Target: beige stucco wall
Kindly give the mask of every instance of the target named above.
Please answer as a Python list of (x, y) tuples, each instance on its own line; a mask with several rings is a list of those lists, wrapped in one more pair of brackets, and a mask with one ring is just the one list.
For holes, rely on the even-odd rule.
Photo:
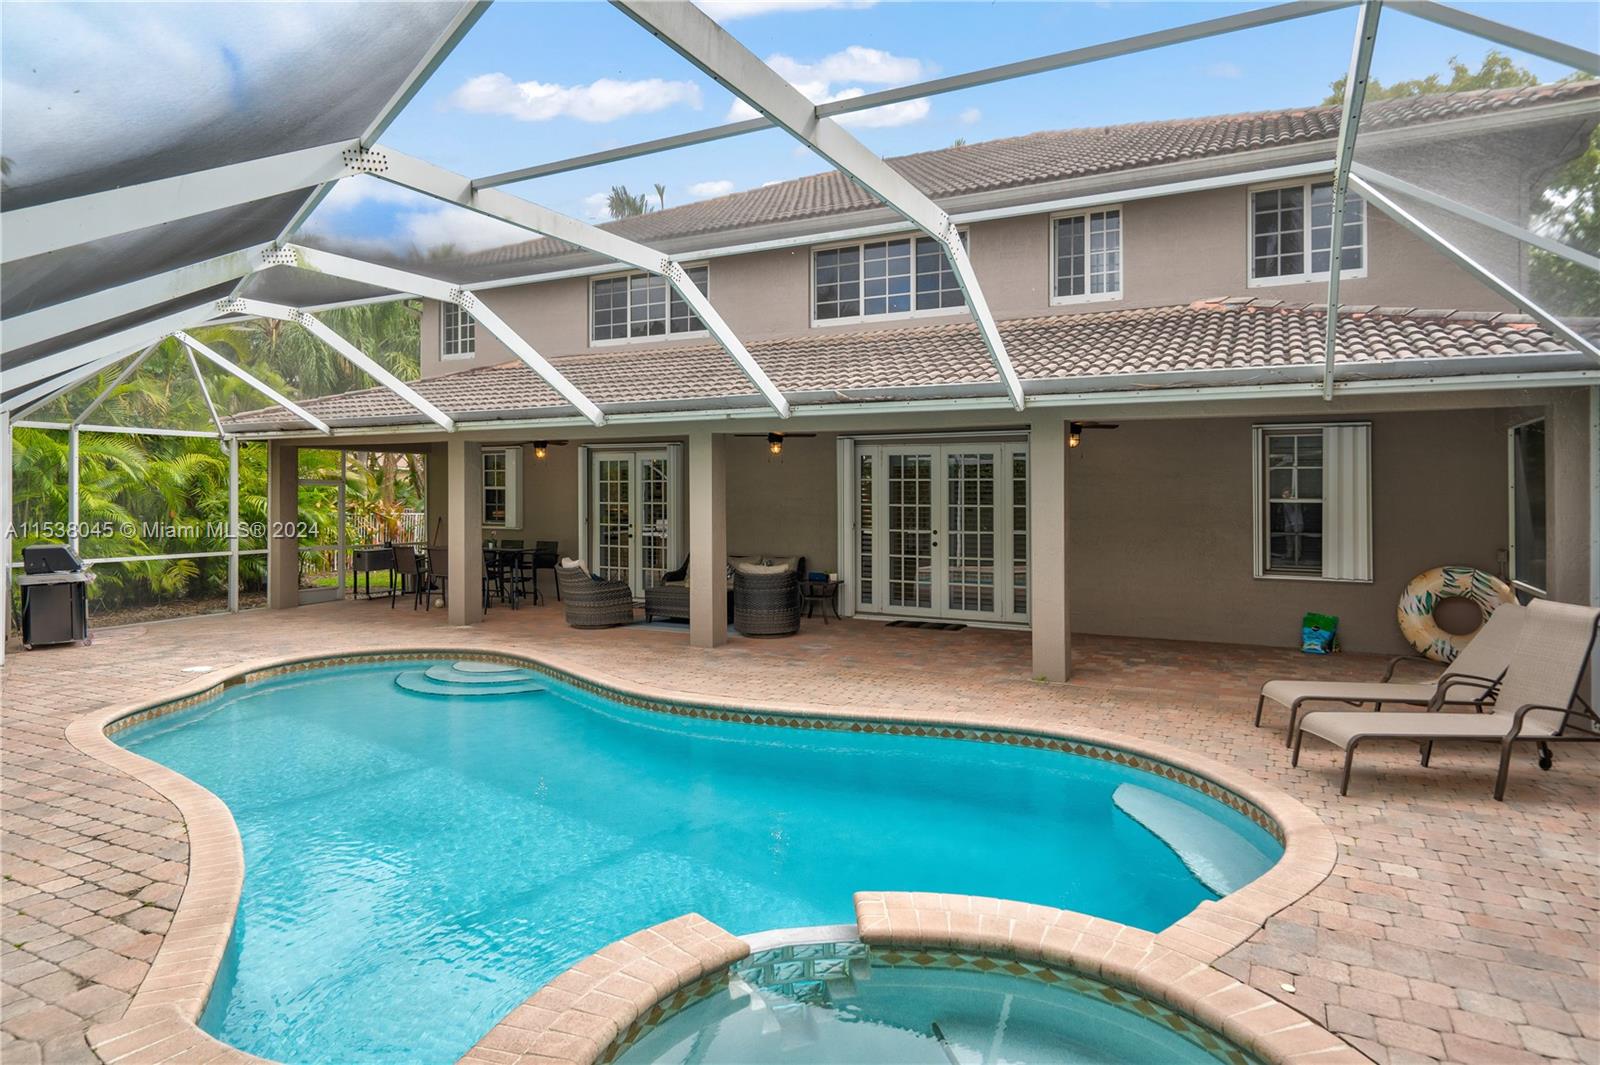
[[(1325, 281), (1251, 287), (1247, 279), (1249, 191), (1242, 187), (1133, 201), (1123, 205), (1125, 297), (1120, 300), (1060, 305), (1050, 304), (1050, 216), (1044, 213), (968, 226), (971, 254), (993, 312), (1001, 319), (1181, 304), (1208, 297), (1248, 295), (1269, 299), (1321, 302), (1327, 298)], [(1342, 288), (1343, 303), (1436, 308), (1510, 309), (1510, 305), (1377, 210), (1368, 209), (1368, 276), (1346, 278)], [(810, 332), (810, 247), (800, 247), (713, 260), (710, 269), (710, 297), (735, 333), (748, 342)], [(625, 354), (668, 343), (663, 341), (592, 346), (588, 339), (589, 278), (572, 278), (538, 284), (480, 291), (478, 295), (541, 353), (556, 357), (588, 352)], [(422, 324), (423, 375), (428, 376), (507, 361), (512, 353), (480, 327), (474, 359), (439, 361), (439, 307), (426, 304)], [(952, 314), (819, 327), (815, 330), (892, 328), (965, 319), (965, 310)]]
[(1466, 564), (1501, 573), (1507, 538), (1504, 438), (1495, 411), (1383, 414), (1372, 418), (1374, 580), (1370, 584), (1253, 578), (1251, 419), (1125, 423), (1118, 431), (1093, 433), (1070, 459), (1072, 533), (1070, 567), (1074, 630), (1082, 632), (1285, 646), (1297, 641), (1302, 614), (1311, 610), (1340, 616), (1342, 643), (1352, 651), (1404, 651), (1394, 618), (1398, 595), (1411, 576), (1439, 564)]

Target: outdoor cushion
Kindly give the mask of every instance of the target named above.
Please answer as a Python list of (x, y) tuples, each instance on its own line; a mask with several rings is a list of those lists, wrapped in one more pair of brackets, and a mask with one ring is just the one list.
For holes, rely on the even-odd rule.
[(784, 569), (792, 570), (797, 568), (799, 561), (799, 556), (771, 556), (764, 559), (764, 564), (771, 566), (778, 566)]
[(787, 573), (793, 570), (793, 565), (774, 565), (758, 564), (746, 562), (741, 564), (737, 568), (739, 573), (751, 576), (776, 575)]
[[(1419, 737), (1428, 738), (1499, 739), (1510, 733), (1515, 721), (1514, 714), (1509, 712), (1473, 713), (1433, 712), (1403, 712), (1376, 714), (1364, 712), (1337, 712), (1321, 711), (1307, 714), (1300, 723), (1300, 733), (1314, 735), (1345, 749), (1356, 738), (1370, 739)], [(1520, 737), (1554, 736), (1556, 728), (1530, 714), (1524, 721)]]
[[(1263, 685), (1262, 694), (1270, 701), (1289, 707), (1299, 699), (1322, 701), (1377, 702), (1426, 705), (1435, 694), (1436, 686), (1433, 682), (1409, 683), (1377, 682), (1330, 682), (1275, 680)], [(1469, 697), (1475, 692), (1481, 693), (1481, 689), (1464, 689), (1460, 690)]]

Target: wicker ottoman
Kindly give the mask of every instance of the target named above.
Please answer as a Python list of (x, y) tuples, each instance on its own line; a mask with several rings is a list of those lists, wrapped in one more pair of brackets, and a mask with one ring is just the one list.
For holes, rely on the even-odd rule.
[(750, 574), (740, 571), (735, 573), (733, 619), (734, 628), (743, 635), (752, 637), (785, 636), (795, 634), (800, 626), (800, 603), (797, 574), (793, 569), (777, 574)]

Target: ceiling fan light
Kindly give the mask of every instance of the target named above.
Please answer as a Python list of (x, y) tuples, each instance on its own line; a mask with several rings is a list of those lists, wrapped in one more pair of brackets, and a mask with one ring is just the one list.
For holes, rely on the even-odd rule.
[(768, 451), (775, 456), (781, 455), (783, 444), (783, 434), (774, 432), (767, 434)]
[(548, 441), (535, 441), (533, 445), (533, 452), (536, 460), (545, 460), (548, 454)]

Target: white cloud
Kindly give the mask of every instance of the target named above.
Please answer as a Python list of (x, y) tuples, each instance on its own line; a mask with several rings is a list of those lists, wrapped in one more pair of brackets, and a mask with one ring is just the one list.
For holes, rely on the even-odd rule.
[(733, 181), (724, 179), (698, 182), (689, 186), (689, 191), (695, 198), (712, 198), (727, 195), (733, 192), (735, 187)]
[(1243, 75), (1243, 69), (1233, 62), (1221, 61), (1208, 65), (1203, 71), (1206, 76), (1219, 79), (1240, 79)]
[(447, 104), (469, 112), (506, 115), (522, 121), (544, 121), (563, 116), (594, 123), (612, 121), (629, 115), (654, 113), (682, 103), (697, 109), (702, 106), (700, 90), (696, 83), (655, 78), (631, 81), (603, 78), (586, 85), (566, 86), (535, 81), (515, 82), (507, 75), (499, 72), (474, 76), (452, 93)]
[(449, 206), (428, 210), (403, 213), (396, 218), (401, 241), (426, 251), (451, 245), (457, 252), (471, 252), (538, 239), (536, 234), (479, 213)]
[(963, 125), (973, 125), (979, 122), (982, 118), (982, 111), (976, 107), (970, 107), (965, 109), (959, 114), (958, 119)]
[(858, 10), (874, 6), (877, 0), (699, 0), (698, 6), (715, 20), (721, 23), (747, 17), (769, 14), (830, 9)]
[(931, 68), (919, 59), (898, 56), (881, 50), (852, 44), (813, 63), (804, 63), (784, 54), (775, 54), (767, 58), (768, 65), (793, 84), (812, 83), (859, 82), (882, 85), (897, 85), (924, 79)]
[(315, 213), (320, 216), (345, 212), (367, 203), (379, 203), (418, 208), (424, 205), (438, 202), (423, 194), (365, 175), (357, 175), (339, 180), (322, 200)]
[[(852, 45), (810, 64), (782, 54), (768, 56), (767, 63), (813, 103), (826, 103), (857, 98), (867, 91), (858, 85), (840, 85), (851, 82), (879, 85), (897, 85), (924, 79), (934, 71), (933, 66), (918, 59), (899, 56), (877, 49)], [(928, 99), (917, 99), (835, 116), (840, 125), (873, 128), (901, 126), (924, 120), (932, 110)], [(735, 122), (757, 117), (757, 111), (737, 98), (729, 108), (725, 121)]]
[(610, 219), (608, 207), (609, 192), (596, 192), (584, 198), (582, 204), (586, 217), (592, 221)]

